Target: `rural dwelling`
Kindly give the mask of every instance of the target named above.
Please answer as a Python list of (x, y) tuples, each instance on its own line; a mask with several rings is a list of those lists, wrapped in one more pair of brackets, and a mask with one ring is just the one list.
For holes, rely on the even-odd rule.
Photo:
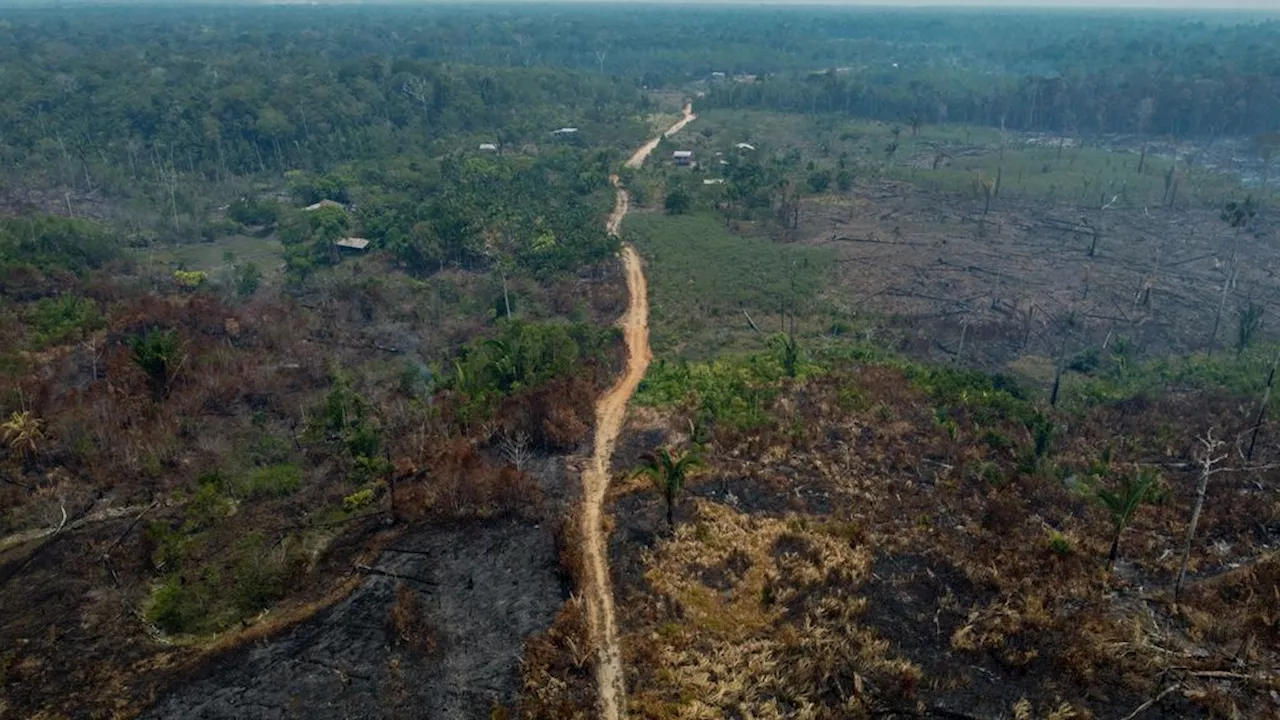
[(341, 249), (357, 251), (364, 251), (368, 246), (370, 241), (364, 238), (348, 237), (335, 240), (334, 244)]
[(575, 127), (563, 127), (552, 132), (553, 135), (562, 136), (576, 134), (579, 130)]
[(716, 185), (723, 184), (727, 181), (723, 178), (716, 178), (712, 179), (703, 179), (703, 185)]
[(325, 199), (304, 208), (305, 211), (314, 211), (326, 207), (332, 207), (344, 210), (347, 209), (342, 204), (329, 199)]
[(497, 152), (498, 148), (496, 144), (490, 143), (481, 143), (478, 149), (482, 152)]
[(673, 153), (673, 161), (678, 166), (687, 166), (691, 164), (693, 160), (693, 152), (688, 150), (678, 150)]
[(735, 148), (741, 151), (753, 151), (756, 149), (753, 145), (743, 142), (735, 144)]

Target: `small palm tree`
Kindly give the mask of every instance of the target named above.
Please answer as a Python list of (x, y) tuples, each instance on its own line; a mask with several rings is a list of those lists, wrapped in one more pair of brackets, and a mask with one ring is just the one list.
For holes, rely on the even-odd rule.
[(635, 471), (634, 476), (647, 476), (653, 484), (656, 490), (661, 493), (666, 504), (666, 514), (669, 527), (674, 529), (674, 509), (684, 489), (685, 484), (692, 471), (701, 465), (701, 461), (694, 453), (686, 451), (678, 451), (674, 453), (665, 446), (654, 451), (645, 453), (641, 459), (641, 466)]
[(164, 399), (185, 360), (178, 334), (175, 330), (162, 330), (154, 328), (142, 334), (129, 339), (128, 344), (132, 351), (135, 364), (143, 370), (156, 400)]
[(787, 376), (793, 378), (797, 376), (801, 358), (801, 348), (794, 334), (779, 334), (770, 338), (769, 342), (774, 348)]
[(9, 420), (0, 425), (6, 441), (14, 452), (20, 453), (27, 458), (33, 457), (38, 451), (40, 442), (44, 440), (43, 421), (30, 411), (14, 411)]
[(1098, 498), (1110, 513), (1113, 525), (1114, 533), (1107, 564), (1107, 570), (1111, 569), (1118, 557), (1121, 534), (1131, 520), (1134, 514), (1158, 483), (1160, 474), (1152, 470), (1140, 470), (1136, 475), (1127, 473), (1122, 475), (1119, 488), (1114, 492), (1100, 487), (1097, 492)]

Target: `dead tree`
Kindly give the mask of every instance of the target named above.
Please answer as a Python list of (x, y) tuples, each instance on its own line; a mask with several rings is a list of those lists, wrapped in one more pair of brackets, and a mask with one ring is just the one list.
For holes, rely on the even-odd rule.
[(1264, 421), (1272, 392), (1277, 369), (1280, 364), (1280, 351), (1277, 351), (1270, 368), (1266, 385), (1257, 416), (1254, 423), (1246, 456), (1246, 461), (1251, 463), (1260, 430)]
[(1223, 281), (1219, 304), (1217, 308), (1213, 327), (1207, 350), (1207, 354), (1211, 357), (1216, 347), (1216, 343), (1222, 317), (1224, 313), (1229, 291), (1235, 280), (1235, 275), (1238, 269), (1238, 262), (1233, 252), (1229, 265), (1226, 269), (1226, 275)]
[(1223, 287), (1209, 343), (1208, 354), (1212, 355), (1215, 348), (1217, 337), (1229, 290), (1235, 285), (1238, 268), (1238, 248), (1240, 235), (1257, 213), (1257, 205), (1252, 196), (1248, 196), (1243, 202), (1232, 201), (1226, 204), (1220, 216), (1222, 221), (1234, 230), (1231, 246), (1229, 265)]
[(530, 437), (523, 431), (517, 431), (513, 433), (503, 433), (499, 443), (499, 449), (506, 460), (519, 471), (523, 471), (525, 465), (531, 457)]
[(1209, 480), (1211, 475), (1222, 470), (1219, 466), (1229, 456), (1225, 453), (1219, 454), (1224, 442), (1213, 437), (1212, 427), (1203, 438), (1198, 438), (1203, 448), (1203, 455), (1201, 459), (1201, 469), (1191, 517), (1188, 525), (1187, 534), (1180, 564), (1180, 568), (1174, 588), (1174, 599), (1177, 600), (1184, 583), (1191, 550), (1194, 542), (1196, 530), (1203, 506)]

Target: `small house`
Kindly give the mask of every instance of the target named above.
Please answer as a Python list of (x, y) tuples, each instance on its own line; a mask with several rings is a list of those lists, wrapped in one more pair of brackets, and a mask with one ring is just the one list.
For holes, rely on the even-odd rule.
[(714, 80), (721, 80), (726, 78), (726, 73), (721, 71), (713, 71), (711, 74), (711, 78)]
[(688, 150), (678, 150), (673, 153), (673, 161), (678, 166), (689, 166), (693, 161), (693, 152)]
[(333, 242), (338, 248), (347, 250), (364, 251), (368, 246), (370, 241), (368, 239), (355, 237), (337, 239)]
[(318, 210), (322, 208), (329, 207), (345, 210), (345, 206), (335, 201), (329, 199), (325, 199), (311, 205), (305, 207), (304, 210), (309, 212)]
[(703, 179), (703, 185), (708, 186), (725, 184), (726, 180), (723, 178), (715, 178), (711, 179)]
[(492, 143), (483, 143), (478, 146), (479, 151), (484, 152), (489, 152), (491, 153), (499, 151), (497, 145)]
[(743, 142), (735, 144), (735, 148), (741, 151), (753, 151), (756, 149), (753, 145)]
[(558, 136), (564, 136), (576, 134), (578, 132), (578, 128), (574, 127), (563, 127), (552, 132), (552, 134)]

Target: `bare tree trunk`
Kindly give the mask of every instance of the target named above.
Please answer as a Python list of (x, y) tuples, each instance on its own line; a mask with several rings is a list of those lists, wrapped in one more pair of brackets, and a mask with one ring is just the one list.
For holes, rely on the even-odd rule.
[(512, 314), (508, 291), (507, 275), (504, 271), (502, 275), (503, 295), (506, 314), (506, 318), (510, 320)]
[(1212, 333), (1210, 339), (1207, 353), (1211, 357), (1215, 349), (1217, 338), (1223, 313), (1224, 313), (1229, 290), (1234, 282), (1234, 278), (1237, 268), (1237, 262), (1234, 252), (1231, 259), (1231, 265), (1228, 271), (1228, 275), (1223, 284), (1220, 300), (1215, 317)]
[(1264, 422), (1272, 391), (1277, 368), (1280, 364), (1280, 351), (1277, 351), (1270, 369), (1264, 393), (1251, 435), (1251, 439), (1246, 456), (1246, 461), (1251, 462), (1262, 423)]
[(1191, 550), (1194, 540), (1199, 518), (1202, 511), (1208, 483), (1211, 475), (1215, 472), (1215, 466), (1224, 461), (1227, 455), (1214, 455), (1224, 442), (1215, 440), (1211, 429), (1200, 441), (1204, 447), (1204, 456), (1191, 518), (1188, 525), (1187, 535), (1180, 564), (1180, 568), (1174, 588), (1174, 599), (1177, 600), (1184, 583)]

